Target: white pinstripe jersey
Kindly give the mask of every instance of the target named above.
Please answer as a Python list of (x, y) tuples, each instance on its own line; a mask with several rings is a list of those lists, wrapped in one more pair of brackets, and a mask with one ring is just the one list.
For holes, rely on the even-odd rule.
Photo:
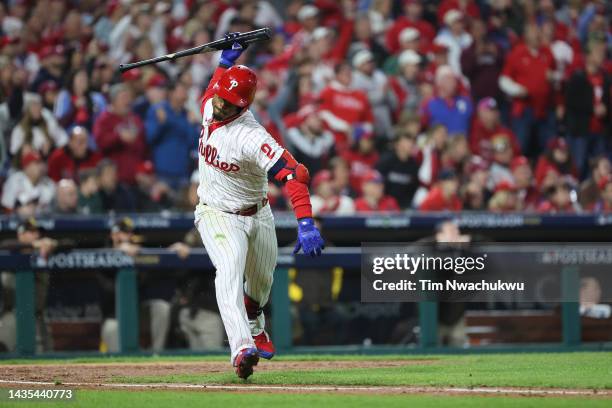
[(199, 202), (220, 210), (233, 212), (245, 209), (259, 203), (267, 196), (268, 184), (268, 172), (281, 156), (284, 150), (256, 120), (248, 109), (237, 118), (219, 128), (212, 124), (213, 118), (212, 97), (204, 102), (202, 125), (198, 148), (199, 164), (199, 185), (197, 190)]

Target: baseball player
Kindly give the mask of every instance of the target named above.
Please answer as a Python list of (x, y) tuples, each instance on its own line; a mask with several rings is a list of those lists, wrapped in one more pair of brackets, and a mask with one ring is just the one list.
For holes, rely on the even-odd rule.
[(280, 146), (256, 120), (248, 109), (254, 98), (257, 81), (256, 74), (248, 67), (234, 64), (245, 49), (238, 43), (234, 43), (232, 49), (222, 51), (219, 64), (203, 96), (201, 110), (203, 117), (199, 145), (199, 202), (195, 211), (195, 223), (207, 251), (216, 269), (215, 288), (217, 302), (231, 349), (231, 360), (239, 377), (247, 379), (251, 374), (260, 357), (271, 359), (276, 351), (265, 329), (265, 319), (262, 308), (268, 301), (277, 259), (277, 243), (274, 220), (267, 198), (268, 176), (284, 183), (298, 222), (298, 241), (294, 253), (301, 249), (312, 256), (320, 255), (325, 243), (313, 221), (308, 187), (309, 171), (294, 159), (290, 153)]

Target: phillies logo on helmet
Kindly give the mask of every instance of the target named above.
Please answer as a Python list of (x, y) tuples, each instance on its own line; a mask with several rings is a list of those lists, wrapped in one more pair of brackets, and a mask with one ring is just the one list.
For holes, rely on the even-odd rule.
[(232, 90), (232, 89), (237, 87), (238, 86), (238, 82), (236, 80), (232, 79), (230, 83), (230, 88), (229, 86), (228, 90)]

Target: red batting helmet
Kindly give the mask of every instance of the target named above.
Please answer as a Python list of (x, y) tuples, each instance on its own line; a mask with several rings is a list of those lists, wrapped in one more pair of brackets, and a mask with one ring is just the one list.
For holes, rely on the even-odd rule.
[(216, 94), (220, 97), (237, 106), (243, 108), (248, 107), (252, 102), (254, 98), (256, 90), (257, 80), (256, 74), (248, 67), (241, 65), (237, 65), (229, 68), (223, 73), (216, 86)]

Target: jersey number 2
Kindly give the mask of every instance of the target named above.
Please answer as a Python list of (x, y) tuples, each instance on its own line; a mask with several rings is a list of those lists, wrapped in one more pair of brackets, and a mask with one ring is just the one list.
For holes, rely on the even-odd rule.
[(261, 151), (270, 159), (272, 159), (275, 155), (275, 154), (272, 150), (271, 146), (266, 143), (261, 146)]

